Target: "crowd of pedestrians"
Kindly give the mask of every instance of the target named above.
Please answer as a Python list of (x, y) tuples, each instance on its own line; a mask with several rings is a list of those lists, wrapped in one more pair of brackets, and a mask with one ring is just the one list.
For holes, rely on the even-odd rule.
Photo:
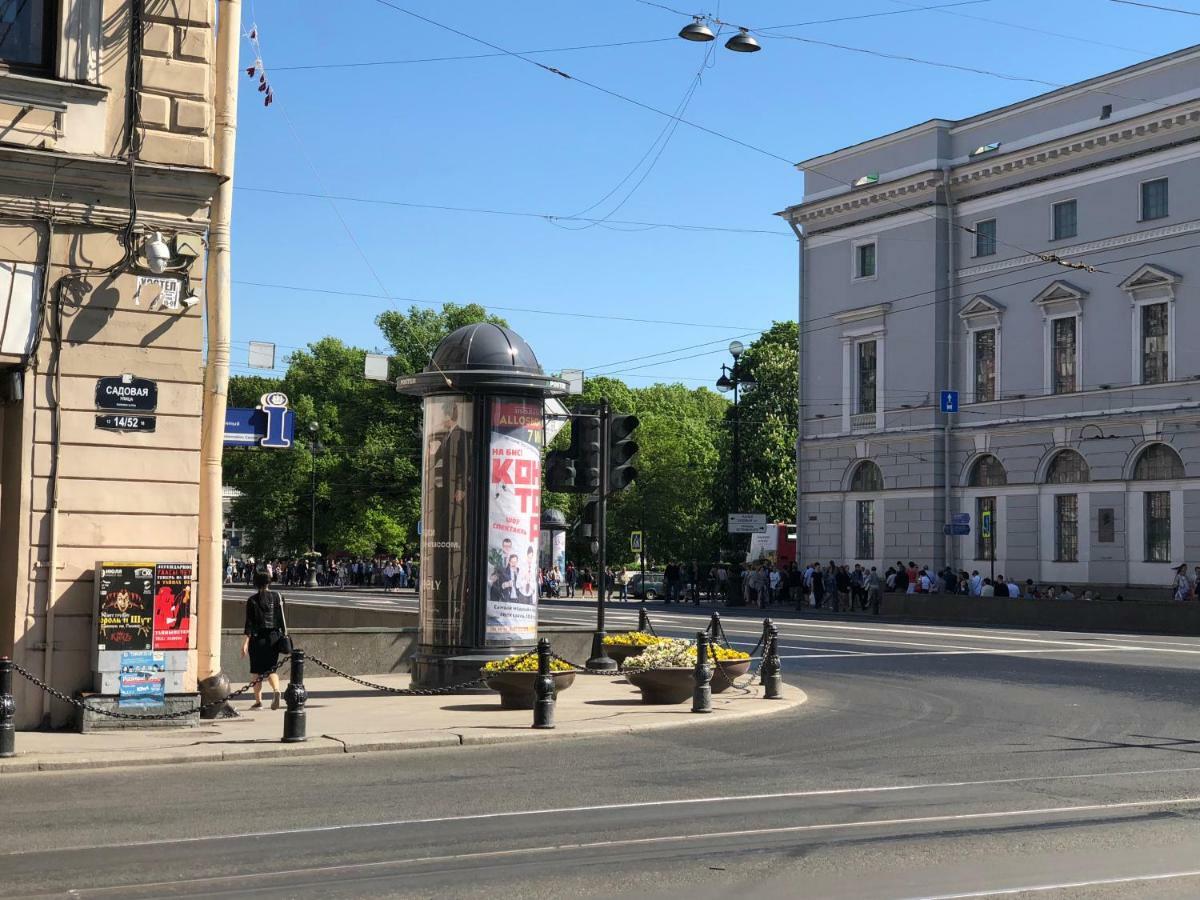
[(387, 556), (365, 557), (296, 558), (257, 560), (252, 556), (228, 560), (226, 571), (226, 584), (252, 584), (256, 572), (265, 572), (273, 582), (285, 586), (306, 586), (315, 569), (317, 585), (329, 587), (378, 587), (390, 592), (416, 586), (418, 565), (415, 559), (405, 556)]

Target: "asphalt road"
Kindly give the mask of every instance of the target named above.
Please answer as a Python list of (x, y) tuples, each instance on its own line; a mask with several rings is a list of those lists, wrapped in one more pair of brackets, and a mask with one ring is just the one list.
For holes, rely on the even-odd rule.
[[(805, 707), (756, 722), (541, 744), (87, 773), (4, 776), (0, 790), (0, 897), (59, 893), (76, 897), (209, 896), (302, 897), (469, 897), (688, 896), (901, 898), (993, 896), (1200, 897), (1200, 683), (1200, 639), (896, 624), (863, 617), (804, 619), (779, 613), (785, 674), (811, 696)], [(708, 613), (653, 607), (658, 630), (688, 635), (704, 625)], [(760, 631), (759, 614), (725, 615), (730, 640), (752, 646)], [(408, 597), (349, 595), (324, 602), (412, 604)], [(553, 618), (586, 620), (595, 613), (579, 604), (554, 604)], [(633, 605), (612, 613), (615, 628), (633, 625)]]

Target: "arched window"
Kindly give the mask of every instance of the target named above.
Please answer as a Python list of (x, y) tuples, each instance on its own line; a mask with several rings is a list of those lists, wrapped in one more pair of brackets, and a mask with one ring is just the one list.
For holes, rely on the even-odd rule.
[(1086, 462), (1078, 452), (1071, 450), (1064, 450), (1056, 455), (1052, 460), (1046, 474), (1046, 484), (1064, 484), (1088, 482), (1090, 478), (1090, 471)]
[(1179, 479), (1185, 477), (1184, 467), (1180, 458), (1175, 450), (1164, 444), (1153, 444), (1142, 451), (1134, 467), (1133, 480), (1144, 481)]
[(868, 460), (859, 464), (853, 473), (851, 481), (850, 490), (854, 492), (875, 492), (883, 490), (883, 481), (879, 467), (873, 462)]
[(1004, 486), (1007, 482), (1006, 471), (998, 459), (992, 455), (983, 455), (975, 462), (971, 470), (969, 481), (969, 487), (981, 487)]

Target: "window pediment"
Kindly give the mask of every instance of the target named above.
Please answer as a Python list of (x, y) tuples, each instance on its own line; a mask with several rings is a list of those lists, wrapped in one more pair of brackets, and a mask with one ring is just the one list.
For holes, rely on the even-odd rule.
[(958, 313), (959, 317), (965, 320), (978, 316), (997, 315), (1004, 313), (1005, 307), (986, 295), (980, 294), (972, 298)]
[(1132, 300), (1174, 299), (1175, 285), (1183, 279), (1180, 275), (1163, 267), (1151, 264), (1144, 264), (1119, 284), (1120, 288), (1130, 294)]
[(1066, 281), (1056, 280), (1045, 288), (1034, 297), (1032, 302), (1042, 308), (1044, 315), (1066, 314), (1077, 313), (1081, 312), (1082, 302), (1088, 296), (1088, 292)]

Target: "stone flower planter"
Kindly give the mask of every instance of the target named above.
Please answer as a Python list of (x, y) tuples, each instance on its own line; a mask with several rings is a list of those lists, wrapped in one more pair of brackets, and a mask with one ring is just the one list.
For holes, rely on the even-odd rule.
[[(533, 709), (536, 701), (535, 681), (538, 676), (536, 672), (507, 671), (494, 674), (487, 678), (486, 685), (500, 694), (501, 708), (508, 709)], [(555, 695), (573, 685), (577, 673), (573, 670), (550, 673), (554, 683)]]
[(646, 645), (620, 644), (605, 644), (604, 649), (609, 658), (613, 659), (620, 667), (624, 662), (628, 658), (640, 655), (646, 649)]
[(743, 660), (734, 660), (716, 661), (711, 680), (711, 689), (713, 693), (720, 693), (731, 687), (736, 679), (745, 675), (749, 670), (752, 660), (748, 658)]
[(643, 703), (648, 704), (661, 705), (681, 703), (692, 698), (695, 682), (692, 667), (660, 668), (625, 672), (627, 680), (641, 690)]

